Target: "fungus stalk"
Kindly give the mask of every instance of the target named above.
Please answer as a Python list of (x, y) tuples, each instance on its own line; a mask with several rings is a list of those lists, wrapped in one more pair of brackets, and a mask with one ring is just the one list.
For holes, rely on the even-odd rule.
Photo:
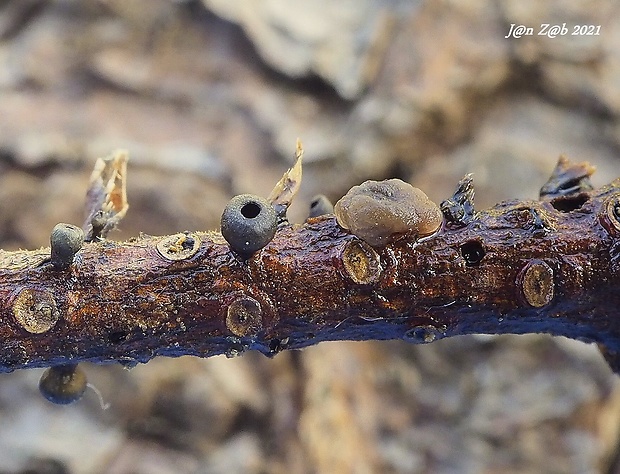
[[(390, 181), (363, 185), (361, 202), (345, 197), (336, 206), (336, 217), (325, 202), (321, 212), (299, 225), (286, 221), (286, 212), (301, 179), (301, 161), (286, 174), (267, 201), (252, 197), (258, 211), (254, 217), (243, 214), (249, 198), (231, 204), (233, 217), (223, 217), (222, 233), (194, 231), (159, 237), (142, 235), (124, 243), (106, 240), (107, 232), (127, 210), (124, 194), (125, 162), (112, 159), (98, 163), (88, 196), (84, 243), (57, 247), (68, 239), (52, 240), (52, 249), (0, 253), (0, 372), (33, 367), (56, 367), (42, 383), (42, 392), (55, 402), (65, 403), (81, 396), (85, 381), (75, 364), (84, 361), (99, 363), (114, 361), (129, 365), (160, 356), (238, 354), (254, 349), (270, 357), (285, 349), (297, 349), (328, 340), (400, 339), (421, 344), (460, 334), (546, 333), (599, 343), (615, 371), (620, 367), (620, 179), (595, 191), (590, 184), (591, 166), (561, 160), (538, 200), (504, 202), (488, 210), (474, 212), (471, 175), (458, 183), (456, 192), (439, 207), (406, 183)], [(264, 214), (265, 226), (243, 223)], [(364, 208), (374, 210), (364, 217)]]

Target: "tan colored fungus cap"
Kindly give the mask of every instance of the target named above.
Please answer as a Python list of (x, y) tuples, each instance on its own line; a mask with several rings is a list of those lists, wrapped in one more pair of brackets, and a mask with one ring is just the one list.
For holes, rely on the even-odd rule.
[(412, 233), (418, 236), (430, 235), (440, 227), (443, 217), (441, 211), (437, 205), (430, 200), (424, 192), (399, 179), (391, 179), (382, 181), (367, 181), (353, 188), (335, 204), (334, 211), (339, 225), (374, 247), (384, 246), (407, 233)]

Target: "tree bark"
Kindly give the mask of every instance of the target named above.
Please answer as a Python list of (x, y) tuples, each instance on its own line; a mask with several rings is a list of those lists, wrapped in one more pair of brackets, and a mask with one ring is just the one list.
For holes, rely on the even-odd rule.
[(295, 349), (330, 340), (374, 340), (401, 339), (418, 344), (461, 334), (546, 333), (602, 344), (611, 367), (617, 370), (620, 341), (620, 179), (595, 191), (586, 180), (593, 170), (560, 162), (540, 201), (508, 201), (474, 214), (471, 178), (466, 177), (453, 197), (441, 205), (446, 219), (436, 234), (420, 239), (408, 234), (378, 250), (339, 227), (333, 214), (311, 218), (301, 225), (281, 224), (272, 242), (245, 260), (234, 253), (218, 232), (189, 232), (163, 237), (142, 236), (123, 243), (107, 240), (86, 242), (68, 269), (59, 270), (49, 262), (50, 250), (0, 252), (0, 371), (86, 362), (118, 362), (129, 366), (159, 356), (193, 355), (203, 357), (224, 354), (231, 356), (255, 349), (270, 357), (285, 349)]

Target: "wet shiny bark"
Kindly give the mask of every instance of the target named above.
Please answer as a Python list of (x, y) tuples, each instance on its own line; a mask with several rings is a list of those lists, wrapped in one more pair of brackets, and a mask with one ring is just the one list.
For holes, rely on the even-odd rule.
[(193, 355), (206, 357), (218, 354), (236, 355), (251, 349), (269, 355), (330, 340), (372, 340), (401, 339), (418, 344), (460, 334), (547, 333), (601, 344), (613, 369), (619, 369), (616, 357), (620, 344), (620, 179), (598, 190), (592, 190), (587, 179), (593, 170), (561, 162), (538, 201), (509, 201), (475, 214), (470, 177), (466, 177), (452, 199), (441, 205), (446, 219), (439, 231), (421, 240), (410, 234), (376, 250), (339, 227), (333, 215), (312, 218), (302, 225), (281, 225), (272, 242), (246, 260), (233, 253), (218, 232), (196, 232), (163, 237), (142, 236), (127, 242), (101, 241), (86, 242), (69, 268), (60, 270), (49, 263), (50, 249), (0, 253), (0, 371), (82, 362), (135, 364), (159, 356)]
[[(474, 212), (472, 175), (462, 179), (454, 195), (440, 205), (445, 219), (438, 232), (421, 239), (408, 234), (381, 248), (374, 248), (340, 227), (332, 214), (308, 219), (302, 226), (282, 222), (272, 242), (249, 257), (236, 254), (218, 232), (187, 232), (165, 237), (140, 236), (127, 242), (104, 241), (105, 234), (92, 233), (92, 219), (88, 221), (90, 242), (85, 243), (69, 266), (52, 265), (49, 249), (0, 253), (0, 371), (85, 362), (135, 364), (156, 357), (235, 355), (254, 349), (268, 356), (330, 340), (369, 340), (402, 339), (415, 343), (427, 343), (445, 337), (467, 334), (546, 333), (599, 343), (612, 368), (617, 371), (620, 340), (620, 179), (595, 191), (588, 180), (595, 169), (586, 163), (572, 164), (562, 157), (550, 179), (541, 190), (541, 201), (506, 201), (484, 212)], [(95, 201), (89, 193), (88, 206), (105, 225), (127, 209), (121, 191), (125, 168), (112, 159), (104, 163), (106, 172), (93, 173), (90, 189), (102, 189), (102, 175), (119, 183)]]

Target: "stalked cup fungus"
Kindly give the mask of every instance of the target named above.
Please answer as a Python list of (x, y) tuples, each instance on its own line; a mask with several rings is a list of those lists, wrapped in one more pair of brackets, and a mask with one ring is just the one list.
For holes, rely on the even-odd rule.
[(247, 257), (264, 247), (273, 239), (277, 228), (277, 215), (273, 206), (266, 200), (258, 196), (249, 194), (242, 194), (232, 198), (224, 210), (221, 219), (221, 233), (232, 249), (241, 255)]
[(334, 211), (339, 225), (374, 247), (382, 247), (395, 240), (404, 234), (412, 234), (418, 236), (428, 235), (434, 232), (440, 227), (443, 218), (440, 208), (428, 198), (424, 192), (399, 179), (392, 179), (381, 181), (367, 181), (358, 186), (354, 186), (348, 193), (335, 204)]
[(51, 262), (54, 267), (59, 270), (64, 270), (70, 267), (77, 252), (81, 249), (84, 242), (84, 233), (82, 229), (71, 224), (59, 223), (53, 229), (50, 236), (51, 250)]
[(59, 366), (49, 367), (43, 374), (39, 383), (39, 388), (42, 395), (49, 401), (56, 404), (66, 405), (74, 402), (80, 399), (83, 395), (87, 387), (87, 381), (86, 376), (82, 370), (75, 364), (68, 364)]

